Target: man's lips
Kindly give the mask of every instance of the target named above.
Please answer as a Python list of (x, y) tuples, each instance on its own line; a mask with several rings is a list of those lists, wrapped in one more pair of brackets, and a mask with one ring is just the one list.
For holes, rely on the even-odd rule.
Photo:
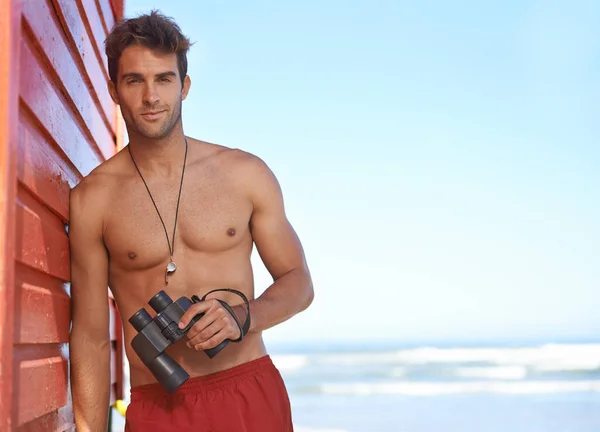
[(158, 118), (167, 110), (164, 110), (160, 111), (154, 111), (141, 114), (142, 117), (147, 120), (153, 120)]

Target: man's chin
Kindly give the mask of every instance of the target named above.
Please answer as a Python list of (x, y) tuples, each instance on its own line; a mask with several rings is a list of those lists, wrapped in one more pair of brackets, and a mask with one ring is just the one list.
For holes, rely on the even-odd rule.
[(148, 139), (157, 140), (165, 138), (169, 134), (161, 133), (157, 133), (151, 134), (153, 133), (149, 133), (147, 134), (141, 134), (144, 138)]
[(165, 128), (138, 128), (137, 132), (143, 137), (147, 139), (155, 139), (153, 140), (165, 138), (169, 133), (169, 131), (164, 129)]

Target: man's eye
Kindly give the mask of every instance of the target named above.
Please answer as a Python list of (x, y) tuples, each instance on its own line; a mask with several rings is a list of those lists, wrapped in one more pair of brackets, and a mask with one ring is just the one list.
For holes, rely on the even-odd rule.
[(169, 82), (171, 81), (170, 78), (166, 77), (160, 78), (160, 81), (163, 82)]
[(141, 80), (137, 79), (130, 79), (132, 80), (128, 80), (127, 83), (128, 84), (132, 84), (141, 82)]

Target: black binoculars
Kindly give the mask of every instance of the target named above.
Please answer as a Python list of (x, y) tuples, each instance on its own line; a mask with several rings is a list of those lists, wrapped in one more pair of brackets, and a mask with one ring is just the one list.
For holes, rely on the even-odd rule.
[(246, 321), (242, 327), (236, 316), (227, 303), (218, 300), (232, 315), (240, 328), (240, 336), (236, 341), (225, 340), (215, 347), (204, 351), (211, 359), (231, 342), (239, 342), (248, 331), (250, 323), (250, 314), (248, 301), (242, 292), (230, 289), (218, 289), (208, 293), (201, 299), (194, 295), (191, 300), (183, 296), (174, 302), (163, 289), (153, 297), (148, 303), (157, 314), (154, 318), (151, 318), (146, 309), (142, 308), (130, 317), (129, 321), (138, 333), (131, 342), (131, 346), (159, 383), (171, 394), (191, 377), (185, 370), (165, 352), (168, 347), (181, 339), (204, 314), (199, 312), (183, 330), (178, 327), (181, 318), (190, 306), (205, 299), (207, 295), (215, 291), (229, 291), (240, 295), (244, 300), (248, 309)]

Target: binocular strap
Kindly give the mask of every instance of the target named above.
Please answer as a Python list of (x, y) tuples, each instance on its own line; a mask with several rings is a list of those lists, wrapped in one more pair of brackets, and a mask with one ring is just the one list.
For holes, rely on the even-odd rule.
[(241, 292), (237, 290), (228, 288), (222, 288), (220, 289), (216, 289), (208, 292), (200, 299), (197, 295), (193, 295), (191, 299), (193, 303), (197, 303), (205, 300), (208, 295), (215, 292), (224, 291), (233, 293), (241, 297), (244, 301), (246, 305), (247, 311), (247, 316), (243, 326), (240, 322), (238, 318), (234, 312), (228, 304), (224, 301), (217, 299), (223, 306), (232, 316), (237, 324), (240, 330), (240, 337), (234, 340), (229, 339), (232, 342), (240, 342), (247, 333), (250, 327), (250, 311), (249, 302), (246, 296)]

